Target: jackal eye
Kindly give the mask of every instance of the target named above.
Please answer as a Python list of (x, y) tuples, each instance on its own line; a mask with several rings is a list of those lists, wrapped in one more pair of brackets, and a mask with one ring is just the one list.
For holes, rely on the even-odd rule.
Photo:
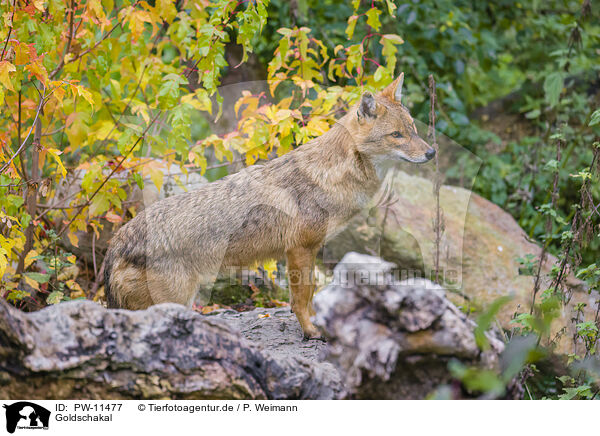
[(404, 136), (398, 131), (393, 131), (395, 132), (391, 133), (391, 136), (395, 138), (401, 138)]

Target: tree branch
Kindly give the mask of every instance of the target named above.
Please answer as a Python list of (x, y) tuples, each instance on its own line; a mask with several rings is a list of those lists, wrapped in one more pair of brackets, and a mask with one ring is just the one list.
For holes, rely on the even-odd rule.
[(0, 169), (0, 174), (4, 173), (4, 172), (10, 165), (13, 161), (24, 149), (28, 139), (36, 124), (38, 120), (41, 111), (45, 103), (45, 85), (44, 88), (44, 93), (41, 97), (40, 100), (33, 123), (26, 137), (19, 148), (17, 150), (11, 157), (7, 163)]
[(34, 219), (37, 209), (37, 197), (40, 179), (39, 160), (39, 153), (41, 149), (42, 126), (41, 119), (38, 117), (35, 124), (35, 129), (31, 159), (31, 180), (28, 181), (27, 200), (27, 211), (31, 218), (29, 225), (25, 231), (25, 235), (26, 239), (24, 247), (19, 258), (16, 274), (21, 274), (24, 269), (24, 264), (26, 256), (33, 247), (34, 229), (35, 228)]

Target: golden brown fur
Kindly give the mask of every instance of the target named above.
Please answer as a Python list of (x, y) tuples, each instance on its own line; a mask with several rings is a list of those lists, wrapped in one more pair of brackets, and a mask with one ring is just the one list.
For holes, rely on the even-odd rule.
[(326, 237), (338, 230), (375, 195), (382, 183), (378, 168), (386, 159), (425, 162), (432, 157), (433, 149), (418, 137), (412, 118), (399, 100), (403, 80), (401, 75), (396, 81), (377, 96), (366, 93), (358, 104), (336, 123), (327, 133), (292, 151), (263, 165), (255, 165), (194, 191), (165, 199), (150, 206), (117, 232), (113, 238), (107, 254), (106, 273), (106, 294), (110, 306), (141, 310), (153, 304), (169, 302), (191, 305), (200, 286), (212, 283), (217, 274), (225, 268), (249, 266), (259, 261), (286, 256), (292, 294), (292, 306), (306, 337), (318, 337), (318, 332), (311, 322), (315, 256)]

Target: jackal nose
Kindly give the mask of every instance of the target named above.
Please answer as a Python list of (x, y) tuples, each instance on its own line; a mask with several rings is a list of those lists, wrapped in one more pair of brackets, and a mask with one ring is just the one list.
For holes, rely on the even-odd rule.
[(436, 152), (437, 151), (433, 148), (431, 148), (426, 152), (425, 157), (426, 155), (427, 159), (431, 159), (435, 156)]

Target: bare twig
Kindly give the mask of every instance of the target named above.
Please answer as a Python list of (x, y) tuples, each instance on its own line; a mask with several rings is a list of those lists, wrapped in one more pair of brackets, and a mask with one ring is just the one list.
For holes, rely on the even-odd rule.
[(43, 133), (42, 136), (50, 136), (55, 134), (63, 130), (66, 126), (67, 125), (64, 125), (50, 132)]
[(11, 25), (8, 32), (4, 45), (2, 52), (0, 56), (0, 61), (4, 61), (4, 56), (6, 52), (7, 45), (11, 35), (14, 24), (13, 19), (14, 21), (14, 17), (16, 10), (17, 0), (13, 0), (13, 9), (11, 17)]
[[(541, 273), (542, 267), (546, 260), (548, 247), (551, 241), (549, 236), (542, 249), (536, 274), (530, 310), (530, 314), (533, 314), (537, 293), (539, 292), (541, 280)], [(558, 165), (554, 175), (553, 191), (551, 195), (552, 201), (552, 209), (555, 209), (558, 198), (558, 185), (560, 170)], [(546, 235), (549, 235), (552, 231), (552, 219), (549, 214), (546, 219), (545, 228)], [(559, 164), (561, 160), (561, 154), (562, 140), (557, 141), (556, 160)]]
[(17, 275), (23, 273), (25, 259), (30, 250), (33, 248), (33, 244), (35, 224), (33, 219), (36, 215), (37, 205), (37, 197), (40, 179), (39, 163), (39, 155), (41, 148), (41, 143), (40, 145), (42, 130), (41, 119), (38, 117), (35, 124), (35, 130), (31, 158), (31, 179), (28, 183), (27, 196), (27, 211), (31, 218), (31, 222), (25, 231), (25, 244), (23, 250), (20, 255), (16, 271)]
[(64, 48), (61, 60), (59, 64), (52, 72), (49, 77), (51, 80), (55, 77), (65, 64), (65, 59), (70, 50), (70, 49), (74, 34), (74, 23), (75, 5), (75, 1), (71, 0), (70, 9), (70, 16), (69, 21), (68, 36), (67, 41)]
[[(579, 242), (581, 246), (582, 233), (585, 233), (586, 226), (588, 226), (592, 216), (591, 214), (584, 222), (579, 222), (583, 217), (581, 213), (587, 201), (586, 194), (589, 188), (590, 179), (584, 179), (584, 180), (580, 189), (580, 203), (579, 203), (571, 221), (571, 229), (572, 235), (565, 244), (562, 251), (562, 258), (557, 275), (554, 279), (551, 285), (554, 293), (557, 293), (558, 289), (561, 285), (567, 273), (569, 259), (571, 250), (575, 242)], [(592, 172), (596, 166), (600, 153), (599, 149), (594, 149), (594, 153), (590, 168)], [(576, 257), (575, 259), (576, 263), (578, 260)]]
[(440, 256), (441, 240), (444, 229), (443, 216), (440, 206), (440, 191), (442, 179), (439, 167), (439, 147), (436, 140), (435, 121), (436, 91), (436, 85), (433, 75), (429, 75), (430, 110), (430, 119), (428, 137), (436, 152), (435, 157), (435, 170), (434, 193), (436, 201), (436, 213), (433, 224), (435, 235), (435, 250), (434, 259), (435, 281), (439, 283), (440, 263)]
[[(44, 93), (41, 97), (40, 100), (33, 123), (26, 137), (20, 146), (17, 150), (0, 170), (0, 174), (4, 173), (4, 172), (10, 165), (17, 156), (23, 151), (31, 133), (36, 125), (40, 114), (44, 105), (45, 93), (45, 85), (44, 88)], [(41, 136), (41, 131), (40, 134)]]
[[(21, 144), (21, 137), (22, 115), (22, 89), (20, 89), (18, 93), (18, 109), (17, 132), (17, 144)], [(24, 162), (24, 160), (21, 153), (19, 156), (19, 160), (21, 168), (23, 179), (26, 180), (28, 179), (27, 171)]]
[(96, 254), (96, 249), (95, 245), (96, 237), (96, 233), (94, 230), (92, 233), (92, 258), (93, 262), (94, 276), (96, 277), (98, 273), (97, 269)]
[(105, 256), (102, 262), (99, 270), (97, 275), (95, 275), (95, 279), (93, 283), (89, 293), (88, 298), (89, 299), (93, 300), (96, 295), (99, 288), (104, 282), (104, 272), (106, 260), (106, 256)]

